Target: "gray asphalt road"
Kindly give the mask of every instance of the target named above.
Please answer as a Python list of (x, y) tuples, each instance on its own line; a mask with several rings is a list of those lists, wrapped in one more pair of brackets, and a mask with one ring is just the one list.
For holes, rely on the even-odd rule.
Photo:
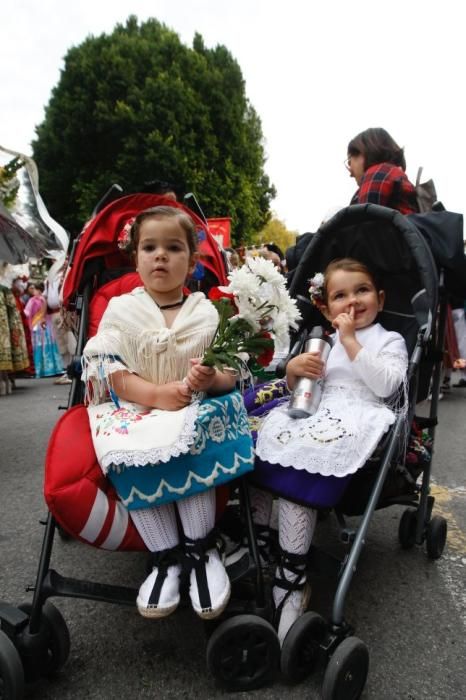
[[(466, 695), (466, 602), (465, 583), (466, 561), (466, 511), (465, 444), (466, 390), (457, 389), (441, 402), (433, 473), (436, 510), (449, 520), (448, 544), (443, 557), (437, 563), (428, 560), (423, 550), (401, 551), (397, 542), (397, 529), (402, 508), (394, 507), (375, 514), (362, 558), (347, 601), (346, 616), (370, 650), (370, 674), (363, 698), (374, 700), (462, 700)], [(68, 663), (53, 682), (41, 682), (28, 692), (30, 700), (137, 698), (218, 698), (223, 696), (207, 673), (205, 661), (205, 643), (202, 623), (186, 608), (164, 621), (145, 621), (132, 608), (74, 600), (55, 600), (68, 623), (71, 636), (71, 651)], [(13, 395), (0, 398), (1, 461), (0, 472), (0, 599), (15, 604), (32, 598), (24, 589), (34, 581), (44, 529), (39, 523), (46, 511), (42, 493), (43, 462), (49, 435), (59, 416), (58, 405), (66, 403), (67, 387), (57, 386), (48, 380), (20, 380)], [(56, 537), (52, 564), (61, 574), (93, 580), (137, 586), (144, 575), (145, 558), (135, 553), (109, 553)], [(322, 673), (301, 685), (290, 687), (279, 682), (253, 693), (258, 699), (293, 698), (319, 698)], [(316, 578), (311, 607), (325, 615), (331, 605), (334, 582)], [(334, 543), (337, 532), (332, 516), (319, 526), (318, 539)]]

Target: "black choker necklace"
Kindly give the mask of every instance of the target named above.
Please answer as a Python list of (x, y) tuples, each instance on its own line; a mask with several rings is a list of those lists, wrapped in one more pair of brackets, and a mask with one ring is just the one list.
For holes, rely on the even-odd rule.
[(183, 298), (179, 301), (175, 303), (164, 305), (159, 305), (157, 301), (154, 298), (154, 301), (160, 310), (167, 310), (179, 307), (179, 306), (183, 305), (184, 302), (186, 298), (184, 295)]

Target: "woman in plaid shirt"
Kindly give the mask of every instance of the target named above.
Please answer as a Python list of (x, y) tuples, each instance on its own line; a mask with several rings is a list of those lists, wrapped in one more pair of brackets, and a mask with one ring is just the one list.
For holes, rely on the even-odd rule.
[(345, 163), (351, 177), (355, 178), (359, 188), (351, 200), (351, 204), (373, 203), (395, 209), (404, 214), (410, 214), (419, 211), (414, 187), (405, 174), (406, 164), (403, 149), (399, 147), (387, 131), (382, 128), (369, 128), (359, 134), (348, 143), (348, 156)]

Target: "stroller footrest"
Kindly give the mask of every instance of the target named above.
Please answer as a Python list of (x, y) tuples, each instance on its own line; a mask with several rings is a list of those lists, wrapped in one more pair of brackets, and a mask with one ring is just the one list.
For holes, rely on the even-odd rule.
[(119, 604), (134, 605), (138, 593), (137, 589), (109, 584), (104, 584), (62, 576), (52, 569), (47, 574), (41, 586), (46, 598), (53, 596), (69, 597), (93, 600)]

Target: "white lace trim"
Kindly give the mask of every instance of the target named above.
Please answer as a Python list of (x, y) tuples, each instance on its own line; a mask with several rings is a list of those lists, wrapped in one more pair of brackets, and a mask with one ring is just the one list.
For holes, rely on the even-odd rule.
[(164, 463), (168, 462), (173, 458), (189, 452), (191, 446), (195, 441), (198, 435), (195, 426), (199, 410), (199, 402), (197, 401), (188, 406), (186, 412), (183, 426), (176, 443), (162, 447), (154, 447), (148, 450), (111, 451), (107, 453), (101, 458), (100, 463), (102, 470), (106, 474), (111, 466), (118, 473), (122, 472), (122, 467), (136, 467), (145, 466), (150, 464), (155, 465), (160, 462)]
[(250, 457), (244, 457), (235, 452), (233, 466), (229, 468), (216, 461), (210, 476), (202, 477), (193, 471), (189, 471), (184, 485), (180, 487), (174, 487), (164, 479), (161, 480), (155, 493), (151, 494), (144, 493), (133, 486), (127, 499), (122, 499), (122, 503), (126, 506), (130, 505), (136, 497), (151, 504), (162, 498), (165, 489), (170, 493), (180, 496), (188, 492), (192, 488), (193, 482), (200, 484), (207, 488), (214, 486), (216, 480), (221, 473), (229, 475), (233, 478), (243, 465), (253, 464), (254, 460), (254, 449), (251, 447)]

